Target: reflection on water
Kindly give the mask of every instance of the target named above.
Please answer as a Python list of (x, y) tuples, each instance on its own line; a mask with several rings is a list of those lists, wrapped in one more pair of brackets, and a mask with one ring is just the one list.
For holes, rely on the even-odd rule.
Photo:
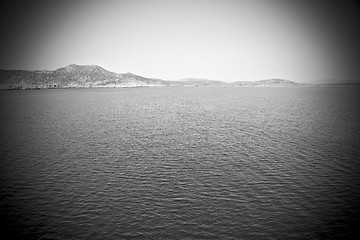
[(204, 88), (77, 89), (30, 91), (0, 91), (0, 147), (1, 151), (0, 174), (0, 200), (1, 224), (7, 232), (15, 236), (56, 239), (115, 239), (128, 238), (157, 239), (161, 238), (260, 239), (318, 239), (341, 238), (354, 232), (359, 219), (360, 149), (359, 97), (357, 88), (249, 88), (212, 87)]

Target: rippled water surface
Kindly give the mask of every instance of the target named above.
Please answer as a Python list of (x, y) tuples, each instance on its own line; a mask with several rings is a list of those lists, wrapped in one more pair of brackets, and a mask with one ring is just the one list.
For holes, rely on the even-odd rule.
[(355, 232), (359, 220), (360, 202), (360, 129), (359, 88), (234, 88), (228, 87), (210, 88), (184, 88), (84, 89), (25, 91), (0, 91), (0, 205), (2, 232), (17, 237), (44, 239), (295, 239), (340, 239)]

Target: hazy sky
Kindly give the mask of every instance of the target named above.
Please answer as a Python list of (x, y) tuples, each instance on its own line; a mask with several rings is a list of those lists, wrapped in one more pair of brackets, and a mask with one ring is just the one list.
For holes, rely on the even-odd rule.
[(115, 72), (131, 72), (142, 76), (173, 80), (189, 77), (197, 77), (227, 81), (242, 81), (272, 78), (282, 78), (300, 82), (308, 82), (326, 78), (355, 79), (359, 58), (360, 27), (359, 23), (360, 3), (354, 0), (335, 1), (249, 0), (148, 0), (56, 1), (45, 1), (10, 1), (1, 5), (1, 69), (52, 70), (71, 64), (95, 64)]

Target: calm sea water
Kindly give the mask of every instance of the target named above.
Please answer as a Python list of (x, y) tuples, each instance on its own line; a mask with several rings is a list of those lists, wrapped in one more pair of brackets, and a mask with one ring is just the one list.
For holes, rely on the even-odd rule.
[(28, 91), (0, 91), (0, 207), (2, 232), (17, 237), (40, 239), (334, 239), (341, 239), (356, 232), (360, 210), (360, 97), (358, 88), (239, 88), (223, 87), (189, 88), (80, 89)]

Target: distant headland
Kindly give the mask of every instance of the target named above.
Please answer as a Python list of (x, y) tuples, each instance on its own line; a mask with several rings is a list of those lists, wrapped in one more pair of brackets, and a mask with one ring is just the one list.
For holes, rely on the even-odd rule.
[(250, 81), (226, 82), (196, 78), (190, 78), (174, 81), (150, 78), (140, 76), (130, 73), (117, 73), (109, 71), (97, 65), (77, 65), (73, 64), (53, 71), (36, 71), (14, 70), (0, 70), (0, 89), (7, 89), (11, 90), (24, 89), (46, 89), (69, 88), (114, 88), (137, 87), (174, 87), (181, 86), (185, 87), (190, 86), (224, 86), (255, 87), (274, 86), (278, 87), (299, 86), (313, 86), (308, 84), (302, 84), (282, 79), (271, 79), (255, 81)]

